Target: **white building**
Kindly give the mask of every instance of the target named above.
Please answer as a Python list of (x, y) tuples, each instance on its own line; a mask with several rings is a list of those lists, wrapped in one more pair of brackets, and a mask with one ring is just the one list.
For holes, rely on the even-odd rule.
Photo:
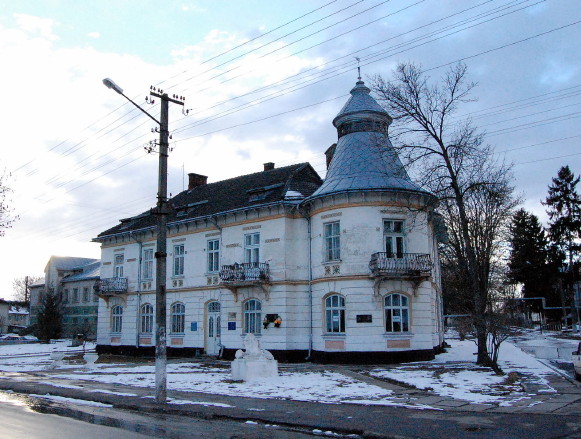
[[(387, 136), (390, 117), (369, 94), (369, 90), (360, 80), (351, 92), (352, 96), (333, 122), (338, 131), (339, 141), (327, 150), (328, 174), (323, 182), (308, 162), (276, 169), (270, 162), (261, 172), (209, 184), (205, 176), (190, 174), (189, 188), (169, 201), (173, 209), (168, 221), (167, 319), (168, 317), (168, 353), (190, 355), (196, 351), (230, 358), (242, 345), (243, 335), (252, 332), (260, 338), (262, 346), (280, 359), (325, 361), (386, 362), (433, 358), (443, 343), (442, 312), (434, 198), (410, 180)], [(156, 217), (148, 212), (127, 219), (95, 238), (102, 246), (97, 348), (102, 352), (152, 352), (154, 347)]]

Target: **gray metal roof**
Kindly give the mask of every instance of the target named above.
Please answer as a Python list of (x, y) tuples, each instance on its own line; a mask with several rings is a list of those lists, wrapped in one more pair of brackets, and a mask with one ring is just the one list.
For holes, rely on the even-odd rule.
[(425, 192), (421, 187), (411, 181), (404, 167), (386, 135), (375, 132), (356, 132), (341, 137), (338, 141), (337, 146), (326, 177), (322, 185), (310, 198), (314, 198), (323, 195), (340, 192), (364, 190), (397, 190), (421, 192)]
[(333, 123), (336, 127), (338, 120), (344, 116), (350, 115), (354, 113), (370, 113), (368, 112), (378, 113), (387, 118), (391, 119), (387, 112), (376, 102), (374, 98), (370, 96), (370, 89), (364, 85), (364, 82), (359, 80), (350, 92), (351, 96), (341, 110), (333, 120)]
[(98, 261), (97, 259), (89, 258), (77, 257), (55, 256), (51, 256), (49, 263), (53, 263), (56, 268), (62, 270), (71, 270)]
[[(385, 132), (365, 130), (352, 132), (339, 137), (336, 148), (325, 179), (322, 185), (309, 199), (316, 198), (325, 195), (342, 192), (369, 190), (408, 191), (428, 193), (418, 185), (412, 182)], [(347, 120), (377, 120), (378, 115), (389, 123), (391, 119), (387, 113), (369, 94), (370, 90), (360, 80), (356, 85), (351, 91), (352, 96), (334, 120), (334, 124), (338, 129), (340, 124)]]
[(63, 283), (70, 282), (86, 280), (97, 279), (100, 277), (100, 268), (101, 264), (100, 260), (96, 260), (96, 261), (86, 265), (79, 267), (75, 268), (75, 272), (77, 270), (81, 271), (66, 277), (62, 281)]

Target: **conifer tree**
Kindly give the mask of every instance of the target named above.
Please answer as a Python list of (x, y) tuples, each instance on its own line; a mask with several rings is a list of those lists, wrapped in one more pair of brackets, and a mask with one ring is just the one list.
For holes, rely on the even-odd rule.
[[(550, 302), (554, 301), (552, 284), (554, 279), (553, 265), (549, 263), (549, 243), (544, 230), (537, 216), (521, 208), (514, 215), (510, 229), (510, 242), (511, 250), (509, 262), (509, 275), (511, 282), (523, 284), (523, 294), (525, 298), (544, 297)], [(534, 304), (535, 309), (540, 311), (540, 302)]]
[[(547, 206), (547, 212), (549, 216), (549, 235), (554, 246), (566, 257), (568, 269), (563, 272), (563, 282), (565, 287), (563, 293), (563, 307), (567, 302), (573, 306), (573, 286), (577, 279), (575, 267), (581, 247), (579, 240), (581, 236), (581, 200), (576, 187), (581, 179), (573, 174), (568, 166), (564, 166), (559, 171), (557, 177), (552, 179), (547, 198), (543, 204)], [(573, 312), (571, 316), (576, 317), (577, 313)]]
[(40, 340), (47, 341), (60, 338), (62, 334), (62, 314), (60, 297), (53, 291), (50, 290), (43, 296), (37, 318), (36, 335)]

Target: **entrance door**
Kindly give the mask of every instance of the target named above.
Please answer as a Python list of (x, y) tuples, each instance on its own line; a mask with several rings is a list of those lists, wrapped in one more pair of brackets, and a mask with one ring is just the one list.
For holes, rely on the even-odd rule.
[(220, 338), (221, 334), (220, 321), (220, 303), (216, 301), (208, 303), (207, 307), (206, 328), (206, 354), (211, 355), (218, 355), (220, 350)]

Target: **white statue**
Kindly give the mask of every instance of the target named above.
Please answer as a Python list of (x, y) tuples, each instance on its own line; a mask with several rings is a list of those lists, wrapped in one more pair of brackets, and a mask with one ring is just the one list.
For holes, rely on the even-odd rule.
[(253, 334), (247, 334), (244, 339), (244, 345), (245, 351), (237, 350), (235, 354), (235, 359), (232, 363), (232, 375), (235, 380), (239, 380), (250, 381), (256, 379), (278, 376), (278, 363), (269, 351), (261, 349), (260, 342)]

